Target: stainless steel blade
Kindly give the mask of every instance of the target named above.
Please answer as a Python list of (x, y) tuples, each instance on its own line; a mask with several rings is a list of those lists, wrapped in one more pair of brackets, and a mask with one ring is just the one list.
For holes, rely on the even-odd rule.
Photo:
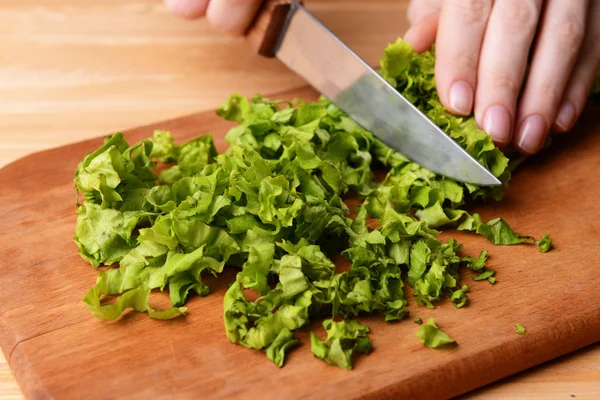
[(459, 181), (480, 185), (500, 185), (500, 181), (443, 131), (399, 93), (374, 70), (343, 43), (301, 5), (295, 1), (275, 51), (277, 58), (298, 74), (362, 126), (388, 145), (411, 160), (432, 171)]

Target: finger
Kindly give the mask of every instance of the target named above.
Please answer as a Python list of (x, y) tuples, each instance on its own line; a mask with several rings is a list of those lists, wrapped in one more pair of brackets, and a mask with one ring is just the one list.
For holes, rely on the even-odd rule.
[(479, 62), (477, 85), (475, 99), (475, 116), (478, 123), (494, 140), (499, 145), (506, 145), (510, 143), (517, 101), (522, 84), (527, 64), (529, 51), (536, 31), (541, 10), (542, 0), (502, 0), (494, 3), (486, 30)]
[(452, 112), (461, 115), (469, 115), (472, 110), (474, 95), (474, 90), (477, 80), (477, 69), (479, 61), (479, 56), (487, 22), (492, 6), (492, 0), (446, 0), (443, 4), (438, 29), (436, 44), (436, 56), (435, 73), (438, 92), (442, 104)]
[(559, 132), (565, 132), (570, 130), (579, 117), (589, 96), (595, 79), (600, 69), (600, 0), (591, 1), (587, 22), (586, 36), (578, 59), (573, 70), (562, 100), (556, 119), (553, 126), (553, 130)]
[(517, 150), (525, 154), (534, 154), (541, 148), (545, 141), (551, 123), (555, 120), (558, 107), (575, 62), (579, 54), (585, 31), (585, 25), (588, 0), (547, 0), (531, 63), (531, 68), (519, 106), (517, 120), (517, 129), (513, 142)]
[(411, 27), (406, 33), (404, 37), (404, 41), (411, 43), (412, 47), (417, 53), (421, 53), (430, 49), (435, 41), (439, 18), (439, 13), (435, 12), (434, 13), (427, 15)]
[(165, 6), (172, 12), (182, 17), (192, 19), (203, 17), (205, 15), (207, 7), (209, 0), (164, 0)]
[(230, 34), (234, 36), (239, 36), (244, 35), (252, 22), (261, 4), (261, 0), (211, 0), (208, 6), (206, 13), (207, 18), (212, 25), (219, 31)]
[(427, 16), (434, 13), (439, 13), (441, 10), (442, 0), (411, 0), (408, 7), (407, 11), (407, 15), (409, 22), (411, 26), (417, 23)]

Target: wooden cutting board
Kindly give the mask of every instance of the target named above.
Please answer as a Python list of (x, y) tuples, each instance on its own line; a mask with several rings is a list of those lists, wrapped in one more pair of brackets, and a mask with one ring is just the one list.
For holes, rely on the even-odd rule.
[[(78, 255), (72, 239), (75, 220), (75, 196), (72, 179), (78, 161), (102, 143), (100, 138), (32, 155), (0, 169), (0, 344), (27, 398), (96, 398), (100, 399), (191, 398), (443, 398), (455, 396), (600, 340), (600, 188), (597, 175), (600, 170), (600, 125), (597, 108), (588, 110), (573, 132), (558, 139), (550, 150), (528, 161), (514, 177), (505, 201), (475, 207), (487, 219), (500, 215), (517, 231), (538, 237), (549, 232), (556, 243), (554, 250), (542, 255), (533, 245), (493, 246), (481, 237), (459, 232), (444, 232), (444, 238), (455, 237), (465, 245), (465, 253), (477, 254), (482, 248), (490, 251), (489, 267), (497, 269), (497, 285), (464, 279), (471, 288), (469, 306), (458, 310), (446, 301), (433, 311), (411, 304), (411, 318), (394, 324), (384, 323), (381, 317), (362, 318), (371, 327), (374, 353), (358, 358), (352, 371), (342, 370), (315, 359), (310, 350), (308, 331), (319, 326), (318, 321), (298, 334), (302, 344), (290, 353), (282, 370), (270, 362), (264, 354), (230, 343), (224, 334), (222, 297), (235, 272), (231, 270), (208, 283), (214, 292), (204, 298), (196, 297), (189, 301), (188, 316), (167, 321), (149, 320), (146, 315), (131, 313), (114, 322), (99, 321), (91, 315), (80, 300), (94, 283), (96, 274)], [(205, 132), (213, 132), (218, 150), (225, 149), (224, 133), (232, 126), (210, 111), (127, 131), (126, 136), (130, 143), (150, 136), (154, 128), (170, 130), (180, 142)], [(410, 319), (417, 316), (425, 320), (434, 315), (439, 326), (460, 343), (456, 348), (439, 350), (425, 348), (414, 335), (418, 327)], [(316, 99), (316, 92), (304, 88), (269, 97)], [(516, 334), (513, 325), (518, 322), (528, 329), (524, 336)]]

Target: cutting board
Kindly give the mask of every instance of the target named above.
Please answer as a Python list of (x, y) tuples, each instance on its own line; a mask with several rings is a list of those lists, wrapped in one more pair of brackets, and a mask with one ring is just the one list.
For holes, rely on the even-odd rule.
[[(517, 231), (538, 237), (550, 232), (556, 248), (543, 255), (533, 245), (493, 246), (481, 237), (462, 232), (444, 232), (443, 238), (455, 237), (465, 245), (465, 253), (476, 255), (483, 249), (489, 249), (489, 266), (497, 270), (497, 283), (473, 282), (467, 274), (463, 279), (471, 288), (469, 306), (456, 310), (447, 300), (431, 311), (411, 303), (411, 317), (398, 323), (384, 323), (381, 317), (361, 318), (372, 330), (374, 353), (357, 358), (352, 372), (317, 361), (310, 351), (309, 333), (312, 328), (323, 334), (318, 321), (297, 333), (302, 343), (287, 356), (285, 366), (279, 369), (260, 352), (230, 343), (225, 336), (222, 318), (224, 292), (236, 273), (232, 268), (210, 283), (212, 294), (190, 299), (187, 317), (163, 321), (150, 320), (145, 314), (128, 313), (115, 323), (96, 320), (85, 307), (81, 299), (95, 281), (95, 271), (79, 257), (72, 239), (76, 208), (72, 177), (78, 162), (103, 141), (99, 138), (31, 155), (0, 170), (0, 344), (27, 398), (145, 399), (230, 398), (445, 398), (455, 396), (600, 340), (600, 187), (597, 174), (600, 168), (600, 125), (597, 108), (588, 110), (574, 131), (556, 140), (552, 148), (527, 161), (514, 176), (505, 201), (475, 206), (485, 219), (501, 216)], [(130, 143), (150, 136), (154, 129), (169, 129), (180, 142), (206, 132), (213, 133), (219, 151), (225, 150), (224, 134), (232, 125), (209, 111), (126, 131)], [(417, 326), (411, 319), (417, 316), (425, 320), (435, 315), (437, 324), (459, 343), (457, 347), (435, 350), (424, 347), (415, 336)], [(268, 97), (284, 99), (299, 97), (313, 101), (318, 95), (307, 87)], [(522, 336), (515, 333), (514, 323), (521, 323), (528, 331)]]

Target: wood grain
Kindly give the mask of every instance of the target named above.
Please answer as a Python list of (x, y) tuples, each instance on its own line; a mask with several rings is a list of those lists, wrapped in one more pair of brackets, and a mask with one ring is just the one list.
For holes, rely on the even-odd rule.
[[(248, 52), (243, 40), (226, 38), (213, 33), (203, 21), (181, 21), (168, 15), (158, 0), (143, 0), (124, 2), (120, 0), (55, 0), (43, 2), (36, 0), (0, 0), (0, 134), (0, 166), (27, 154), (120, 129), (174, 117), (214, 107), (234, 91), (247, 95), (257, 92), (268, 93), (300, 86), (304, 83), (274, 60), (266, 60)], [(407, 2), (400, 0), (310, 0), (306, 6), (371, 63), (376, 62), (385, 43), (393, 40), (406, 29), (405, 11)], [(586, 350), (578, 352), (473, 393), (469, 398), (512, 398), (559, 399), (574, 394), (579, 398), (600, 398), (600, 345), (593, 345)], [(23, 398), (0, 353), (0, 400)]]

